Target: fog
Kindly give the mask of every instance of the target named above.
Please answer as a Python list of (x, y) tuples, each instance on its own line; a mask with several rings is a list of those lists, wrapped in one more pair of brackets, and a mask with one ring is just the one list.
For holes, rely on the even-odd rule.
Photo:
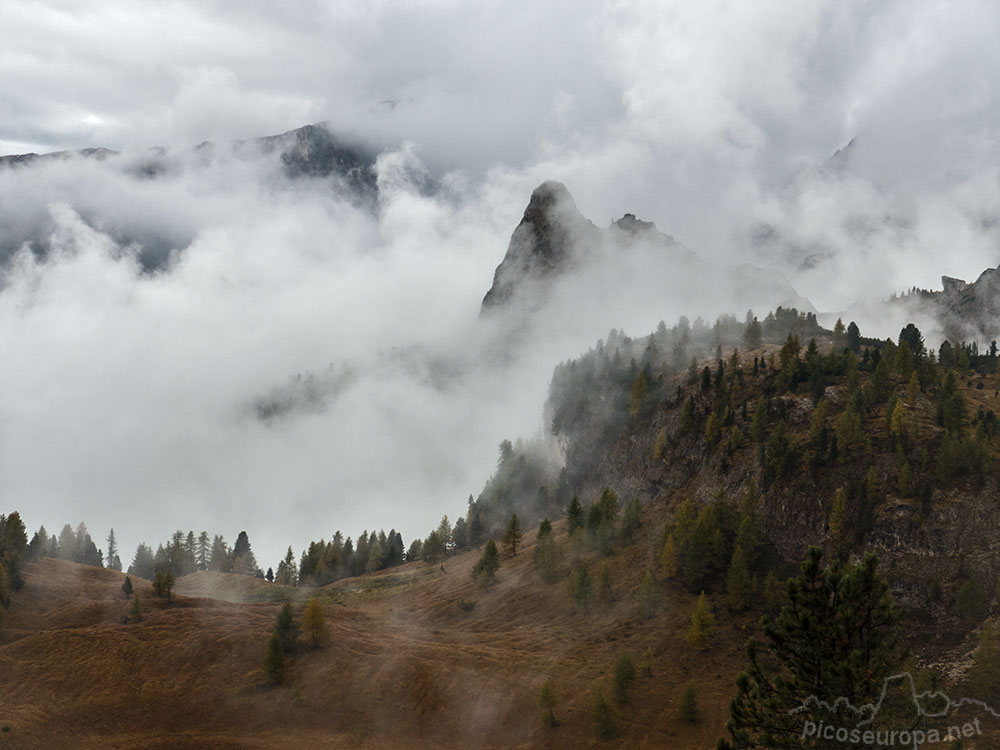
[[(551, 367), (589, 347), (614, 326), (638, 337), (681, 316), (766, 313), (775, 290), (731, 289), (710, 274), (651, 268), (656, 248), (574, 275), (547, 295), (546, 309), (511, 345), (504, 319), (478, 320), (480, 303), (534, 187), (551, 178), (566, 183), (583, 215), (602, 228), (628, 211), (651, 221), (710, 263), (770, 268), (822, 312), (856, 311), (864, 334), (896, 335), (900, 326), (871, 307), (850, 307), (916, 286), (939, 288), (942, 273), (971, 280), (1000, 261), (1000, 155), (997, 141), (1000, 10), (992, 3), (760, 3), (739, 7), (634, 2), (512, 9), (497, 3), (428, 3), (240, 5), (170, 2), (118, 8), (96, 3), (2, 3), (5, 54), (0, 59), (0, 153), (101, 147), (124, 150), (103, 161), (78, 157), (0, 171), (0, 227), (5, 239), (34, 233), (49, 251), (44, 258), (23, 248), (6, 264), (0, 294), (0, 493), (33, 529), (85, 521), (98, 544), (114, 525), (126, 564), (139, 541), (155, 544), (177, 528), (223, 533), (230, 542), (246, 528), (263, 568), (320, 536), (395, 526), (408, 541), (461, 512), (494, 468), (500, 439), (538, 434)], [(275, 133), (319, 121), (378, 152), (378, 205), (360, 205), (333, 179), (289, 179), (275, 155), (235, 156), (223, 145), (206, 158), (189, 147)], [(169, 147), (169, 169), (151, 179), (136, 172), (152, 146)], [(145, 273), (139, 260), (154, 255), (164, 264)]]

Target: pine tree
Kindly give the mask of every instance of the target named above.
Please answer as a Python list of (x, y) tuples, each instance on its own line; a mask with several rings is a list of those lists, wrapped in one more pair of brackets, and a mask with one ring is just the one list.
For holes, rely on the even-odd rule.
[(690, 626), (685, 636), (685, 640), (693, 647), (699, 650), (705, 650), (709, 647), (715, 622), (711, 609), (703, 591), (699, 597), (691, 617)]
[(516, 552), (521, 543), (522, 535), (520, 521), (516, 513), (511, 516), (502, 541), (506, 553), (512, 556), (516, 556)]
[(111, 528), (107, 540), (107, 544), (106, 567), (112, 570), (121, 571), (122, 567), (121, 561), (118, 553), (118, 549), (113, 527)]
[(631, 541), (635, 532), (639, 529), (641, 524), (640, 513), (640, 507), (638, 499), (634, 498), (626, 507), (623, 518), (622, 529), (622, 535), (624, 539)]
[(439, 524), (437, 531), (440, 539), (444, 548), (444, 555), (446, 558), (453, 545), (453, 532), (452, 527), (447, 515), (444, 515)]
[(636, 667), (631, 653), (626, 650), (620, 653), (615, 665), (613, 675), (613, 684), (615, 697), (619, 705), (626, 705), (628, 701), (628, 691), (637, 673)]
[(274, 633), (277, 637), (281, 648), (284, 652), (288, 652), (294, 648), (297, 639), (300, 631), (300, 626), (297, 620), (295, 620), (291, 604), (286, 602), (278, 613), (274, 629)]
[(133, 591), (133, 585), (131, 581), (129, 576), (126, 576), (121, 588), (126, 595), (126, 599), (131, 598)]
[(647, 619), (655, 615), (660, 603), (660, 592), (658, 583), (651, 568), (647, 568), (646, 572), (643, 577), (636, 591), (637, 600), (640, 616)]
[(648, 384), (644, 373), (640, 372), (633, 383), (630, 392), (630, 401), (629, 412), (632, 417), (637, 416), (642, 407), (645, 402), (648, 392)]
[(133, 621), (138, 622), (142, 622), (142, 612), (138, 595), (133, 600), (129, 610), (129, 618)]
[(175, 583), (175, 578), (172, 572), (168, 569), (157, 569), (153, 582), (154, 593), (158, 596), (165, 596), (169, 604), (172, 598), (172, 590)]
[(198, 538), (198, 543), (196, 555), (196, 566), (199, 571), (204, 571), (208, 569), (209, 559), (209, 553), (211, 548), (207, 531), (202, 531)]
[[(877, 557), (869, 554), (859, 566), (845, 566), (836, 561), (828, 567), (821, 566), (822, 551), (811, 548), (798, 576), (787, 583), (788, 600), (776, 622), (767, 617), (762, 620), (768, 655), (763, 654), (757, 640), (751, 639), (747, 646), (748, 668), (737, 678), (737, 693), (730, 706), (729, 739), (719, 740), (719, 750), (804, 747), (800, 737), (805, 721), (829, 720), (830, 715), (819, 702), (830, 704), (842, 697), (855, 706), (878, 702), (884, 679), (902, 663), (898, 625), (899, 613), (891, 599), (887, 583), (877, 574)], [(806, 710), (791, 714), (788, 707), (808, 706)]]
[(604, 697), (603, 693), (598, 689), (594, 694), (592, 714), (595, 725), (595, 731), (596, 735), (599, 739), (606, 740), (614, 738), (618, 731), (617, 722), (610, 706)]
[(662, 575), (667, 579), (673, 578), (677, 573), (677, 552), (673, 534), (669, 534), (660, 556), (660, 567)]
[(304, 615), (302, 628), (305, 636), (311, 648), (316, 649), (328, 644), (330, 637), (329, 629), (326, 623), (322, 608), (317, 598), (312, 596), (307, 604)]
[(277, 583), (285, 585), (294, 586), (298, 584), (298, 570), (292, 548), (289, 546), (283, 560), (279, 562), (277, 572), (274, 578)]
[(496, 578), (496, 571), (500, 568), (499, 554), (495, 542), (491, 539), (486, 545), (482, 554), (479, 560), (472, 569), (472, 575), (478, 587), (483, 588), (495, 582)]
[(235, 573), (250, 575), (254, 575), (257, 569), (257, 566), (246, 531), (240, 531), (231, 554), (232, 561), (231, 570)]
[(547, 726), (554, 727), (559, 724), (554, 715), (554, 709), (557, 704), (557, 702), (551, 680), (547, 679), (543, 684), (540, 690), (539, 699), (539, 706), (542, 711), (542, 723)]
[(584, 525), (584, 514), (583, 509), (578, 497), (574, 495), (567, 510), (568, 535), (571, 537), (577, 529)]
[(755, 316), (746, 325), (743, 340), (744, 346), (747, 351), (759, 348), (762, 342), (762, 326)]
[(693, 681), (689, 681), (685, 687), (678, 705), (678, 715), (681, 720), (691, 723), (697, 722), (700, 717), (700, 713), (697, 700), (697, 687)]
[[(446, 553), (445, 545), (437, 529), (434, 529), (427, 537), (424, 541), (422, 547), (422, 560), (429, 563), (434, 564), (440, 559), (444, 557)], [(360, 539), (359, 541), (359, 550), (360, 548)]]
[(280, 638), (276, 630), (271, 635), (266, 647), (263, 669), (269, 683), (273, 685), (281, 684), (284, 680), (285, 673), (284, 656)]

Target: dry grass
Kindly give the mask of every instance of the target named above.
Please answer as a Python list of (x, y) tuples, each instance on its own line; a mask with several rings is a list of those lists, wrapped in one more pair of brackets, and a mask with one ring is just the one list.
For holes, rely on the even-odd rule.
[[(708, 653), (693, 652), (682, 640), (694, 598), (674, 591), (661, 614), (640, 621), (631, 590), (642, 576), (657, 524), (646, 523), (643, 537), (624, 553), (607, 558), (618, 599), (606, 606), (595, 602), (589, 614), (575, 614), (562, 581), (544, 584), (533, 571), (530, 542), (515, 558), (504, 559), (496, 585), (484, 592), (473, 587), (470, 571), (480, 552), (472, 551), (449, 559), (443, 567), (415, 564), (329, 586), (317, 592), (279, 587), (251, 579), (202, 573), (179, 580), (172, 605), (153, 596), (150, 584), (133, 579), (145, 613), (141, 623), (120, 623), (130, 604), (120, 590), (123, 574), (49, 559), (27, 566), (25, 588), (15, 596), (0, 647), (0, 723), (11, 728), (0, 736), (0, 748), (78, 748), (489, 747), (584, 747), (592, 745), (669, 748), (711, 748), (721, 732), (749, 616), (719, 629), (727, 634)], [(320, 595), (332, 633), (331, 647), (317, 651), (299, 650), (292, 658), (285, 686), (265, 688), (260, 670), (266, 638), (281, 601), (291, 599), (299, 607), (313, 592)], [(595, 739), (590, 713), (593, 690), (602, 685), (610, 701), (608, 681), (618, 652), (628, 648), (638, 660), (648, 646), (654, 651), (653, 677), (638, 677), (630, 706), (616, 708), (622, 736), (606, 744)], [(676, 719), (676, 704), (684, 684), (692, 678), (698, 683), (703, 722), (691, 726)], [(540, 685), (549, 677), (555, 687), (559, 728), (543, 728), (537, 703)], [(476, 602), (470, 613), (457, 606), (460, 599)]]

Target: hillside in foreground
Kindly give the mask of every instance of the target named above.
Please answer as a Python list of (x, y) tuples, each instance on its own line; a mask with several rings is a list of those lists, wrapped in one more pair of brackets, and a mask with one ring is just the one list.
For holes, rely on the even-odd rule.
[[(996, 702), (1000, 676), (993, 553), (998, 437), (992, 399), (1000, 397), (996, 350), (931, 353), (886, 342), (859, 357), (824, 340), (813, 319), (793, 317), (820, 337), (802, 352), (798, 340), (754, 346), (741, 355), (692, 362), (688, 370), (664, 362), (669, 342), (621, 340), (557, 371), (549, 407), (555, 434), (566, 439), (567, 461), (554, 494), (538, 486), (524, 447), (502, 446), (500, 467), (469, 512), (497, 539), (510, 512), (550, 511), (556, 544), (547, 576), (534, 558), (538, 529), (529, 529), (516, 555), (504, 554), (495, 584), (478, 587), (472, 575), (486, 539), (441, 561), (412, 562), (321, 586), (288, 587), (245, 576), (203, 571), (177, 579), (174, 601), (153, 595), (151, 584), (133, 577), (144, 618), (130, 622), (121, 573), (44, 557), (24, 567), (24, 588), (11, 595), (0, 646), (0, 747), (162, 748), (207, 747), (587, 747), (712, 748), (724, 733), (736, 675), (746, 664), (744, 646), (763, 614), (775, 615), (795, 587), (782, 585), (807, 544), (823, 545), (827, 559), (857, 559), (865, 550), (878, 549), (890, 589), (907, 610), (900, 634), (913, 653), (884, 665), (886, 677), (906, 670), (925, 688)], [(325, 649), (293, 648), (282, 685), (268, 685), (264, 649), (283, 601), (300, 617), (314, 595), (320, 603), (332, 635)], [(639, 668), (625, 701), (614, 696), (614, 672), (622, 652), (629, 652)], [(703, 637), (688, 637), (700, 592), (715, 616)], [(594, 707), (602, 695), (613, 716), (610, 738), (599, 739)], [(558, 726), (545, 726), (538, 696), (550, 680)], [(994, 721), (963, 748), (996, 747)], [(698, 718), (681, 718), (681, 695), (694, 688)], [(589, 597), (571, 597), (586, 566)], [(564, 513), (560, 486), (579, 493)], [(876, 697), (882, 679), (859, 687)]]
[[(144, 610), (143, 621), (121, 624), (129, 605), (120, 589), (123, 574), (47, 558), (25, 567), (25, 588), (13, 598), (0, 651), (0, 723), (10, 728), (0, 735), (0, 747), (36, 748), (333, 747), (580, 747), (595, 743), (591, 707), (598, 686), (612, 702), (609, 680), (618, 652), (628, 648), (637, 658), (652, 649), (651, 677), (639, 672), (629, 706), (615, 708), (623, 747), (711, 747), (720, 732), (749, 617), (732, 623), (732, 634), (707, 653), (695, 652), (682, 640), (695, 598), (676, 591), (661, 614), (647, 620), (637, 617), (632, 578), (646, 563), (634, 558), (645, 545), (637, 544), (608, 559), (615, 600), (575, 613), (563, 581), (544, 584), (533, 571), (530, 543), (514, 557), (503, 559), (496, 586), (480, 592), (469, 573), (479, 554), (476, 550), (452, 557), (442, 566), (413, 562), (389, 572), (342, 581), (318, 591), (333, 638), (326, 649), (296, 651), (285, 685), (267, 688), (261, 669), (264, 646), (280, 605), (270, 600), (281, 587), (248, 578), (203, 572), (179, 579), (173, 603), (155, 597), (147, 581), (135, 581)], [(676, 716), (681, 688), (692, 678), (697, 684), (704, 719), (693, 725)], [(543, 727), (537, 700), (544, 679), (551, 679), (556, 693), (558, 728)], [(301, 615), (301, 592), (289, 589), (297, 613)], [(458, 607), (462, 600), (476, 603), (470, 612)], [(209, 591), (234, 601), (197, 596)], [(654, 533), (650, 523), (639, 531)]]

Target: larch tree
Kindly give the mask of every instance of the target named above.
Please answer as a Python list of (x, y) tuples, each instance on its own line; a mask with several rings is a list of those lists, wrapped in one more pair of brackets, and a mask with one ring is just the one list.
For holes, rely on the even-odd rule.
[(303, 618), (302, 630), (311, 648), (316, 649), (329, 644), (330, 634), (321, 605), (316, 597), (312, 597), (307, 604)]
[(715, 621), (709, 604), (703, 591), (699, 597), (691, 617), (690, 626), (685, 636), (685, 640), (694, 648), (701, 650), (706, 650), (710, 644)]
[(509, 521), (502, 541), (506, 552), (512, 556), (516, 556), (517, 550), (521, 543), (522, 533), (520, 521), (516, 513), (511, 516)]
[(540, 690), (539, 697), (539, 706), (542, 711), (542, 721), (546, 726), (553, 727), (557, 726), (558, 722), (554, 714), (554, 709), (557, 704), (557, 701), (551, 680), (547, 679), (543, 684)]

